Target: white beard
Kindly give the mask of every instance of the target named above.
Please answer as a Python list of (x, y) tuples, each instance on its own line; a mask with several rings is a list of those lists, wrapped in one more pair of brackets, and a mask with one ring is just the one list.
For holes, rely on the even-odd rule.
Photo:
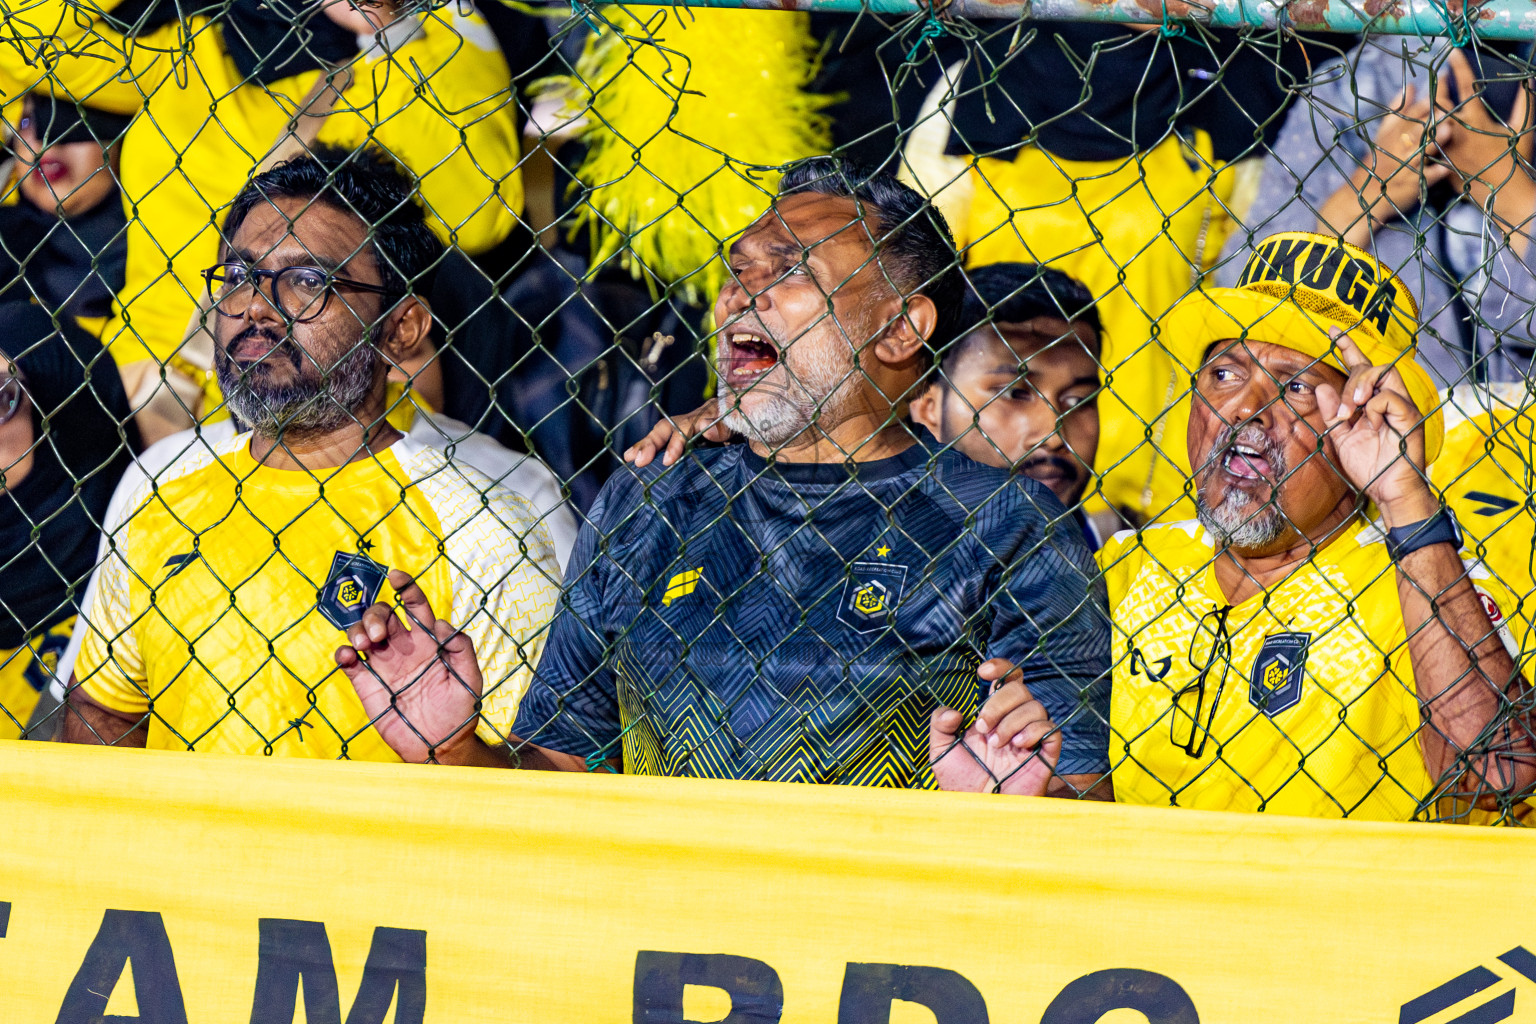
[(797, 368), (790, 367), (786, 351), (781, 351), (780, 363), (770, 373), (782, 368), (786, 387), (770, 389), (757, 383), (738, 389), (722, 378), (722, 384), (736, 400), (721, 420), (729, 430), (770, 448), (781, 446), (798, 437), (818, 422), (837, 423), (856, 390), (860, 372), (855, 368), (851, 347), (840, 337), (841, 344), (828, 346), (831, 350), (806, 348)]
[(1229, 490), (1223, 501), (1215, 506), (1208, 504), (1202, 495), (1197, 498), (1197, 517), (1201, 524), (1224, 546), (1242, 550), (1257, 550), (1267, 548), (1285, 534), (1288, 524), (1286, 516), (1274, 503), (1267, 503), (1251, 513), (1246, 513), (1243, 508), (1247, 503), (1245, 496), (1234, 490)]

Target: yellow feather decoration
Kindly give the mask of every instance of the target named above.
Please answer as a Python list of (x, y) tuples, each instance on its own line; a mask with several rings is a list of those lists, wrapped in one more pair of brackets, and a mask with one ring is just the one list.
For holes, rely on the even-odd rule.
[(556, 80), (569, 112), (585, 111), (586, 124), (579, 135), (589, 148), (576, 174), (589, 191), (577, 214), (577, 228), (593, 232), (593, 267), (617, 254), (636, 277), (668, 284), (680, 283), (689, 300), (712, 299), (727, 277), (719, 255), (722, 242), (746, 227), (769, 206), (784, 164), (829, 150), (830, 122), (820, 111), (831, 99), (807, 92), (815, 69), (816, 48), (806, 13), (772, 11), (610, 6), (600, 9), (606, 27), (589, 38), (574, 77)]

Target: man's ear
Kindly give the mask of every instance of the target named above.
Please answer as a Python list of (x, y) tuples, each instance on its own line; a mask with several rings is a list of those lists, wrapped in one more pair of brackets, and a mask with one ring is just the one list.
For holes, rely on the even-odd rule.
[(936, 378), (922, 386), (920, 391), (909, 404), (909, 416), (916, 423), (928, 428), (935, 437), (941, 436), (941, 389), (943, 385)]
[(428, 361), (437, 353), (431, 337), (432, 317), (430, 307), (424, 298), (412, 295), (405, 298), (387, 315), (385, 327), (379, 345), (380, 352), (392, 365), (392, 372), (398, 370), (408, 374)]
[(432, 318), (430, 307), (424, 299), (413, 296), (405, 300), (391, 312), (380, 350), (389, 365), (388, 375), (390, 380), (409, 384), (417, 402), (435, 411), (443, 411), (446, 406), (446, 395), (441, 363), (437, 358), (437, 349), (431, 334)]
[(938, 311), (933, 301), (925, 295), (918, 294), (906, 298), (904, 311), (892, 319), (875, 343), (875, 354), (880, 361), (895, 367), (901, 367), (920, 355), (924, 345), (937, 329)]

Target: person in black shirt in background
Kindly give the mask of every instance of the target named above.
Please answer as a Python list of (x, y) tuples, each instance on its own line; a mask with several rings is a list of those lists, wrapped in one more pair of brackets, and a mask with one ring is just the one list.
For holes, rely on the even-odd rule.
[(116, 172), (122, 136), (131, 118), (98, 111), (40, 93), (27, 94), (11, 145), (16, 161), (15, 202), (0, 207), (0, 301), (36, 301), (52, 312), (75, 318), (94, 334), (110, 315), (113, 296), (123, 286), (126, 257), (126, 217), (121, 204)]
[[(67, 644), (87, 579), (94, 568), (101, 521), (115, 485), (139, 443), (118, 373), (102, 346), (67, 320), (55, 327), (47, 311), (32, 303), (0, 302), (0, 738), (16, 738), (49, 709), (39, 706), (40, 696), (54, 680), (53, 668)], [(34, 730), (35, 739), (52, 729)]]

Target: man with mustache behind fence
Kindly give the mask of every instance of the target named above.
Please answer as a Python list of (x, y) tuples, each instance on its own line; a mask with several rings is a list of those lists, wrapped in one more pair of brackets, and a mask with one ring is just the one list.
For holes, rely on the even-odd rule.
[[(1441, 446), (1442, 422), (1434, 385), (1413, 356), (1418, 310), (1403, 283), (1362, 250), (1322, 235), (1287, 232), (1258, 244), (1236, 287), (1196, 292), (1163, 319), (1163, 342), (1195, 373), (1188, 436), (1199, 520), (1119, 534), (1101, 551), (1114, 624), (1111, 760), (1116, 800), (1143, 804), (1388, 820), (1433, 819), (1487, 820), (1487, 811), (1505, 811), (1536, 782), (1530, 689), (1521, 673), (1530, 630), (1509, 590), (1480, 562), (1462, 560), (1460, 530), (1427, 481), (1425, 468)], [(1014, 682), (993, 696), (993, 718), (1029, 696)]]
[[(428, 331), (432, 314), (420, 296), (443, 249), (428, 227), (412, 181), (380, 152), (321, 147), (254, 177), (228, 209), (220, 263), (208, 270), (216, 368), (225, 402), (251, 430), (184, 458), (140, 489), (101, 569), (63, 719), (62, 740), (171, 749), (363, 760), (481, 760), (505, 740), (558, 598), (559, 568), (548, 530), (528, 501), (389, 424), (386, 374)], [(389, 569), (409, 571), (412, 595), (425, 594), (455, 616), (494, 679), (461, 721), (472, 741), (434, 750), (413, 726), (413, 694), (386, 716), (367, 710), (334, 662), (334, 649), (383, 591)]]

